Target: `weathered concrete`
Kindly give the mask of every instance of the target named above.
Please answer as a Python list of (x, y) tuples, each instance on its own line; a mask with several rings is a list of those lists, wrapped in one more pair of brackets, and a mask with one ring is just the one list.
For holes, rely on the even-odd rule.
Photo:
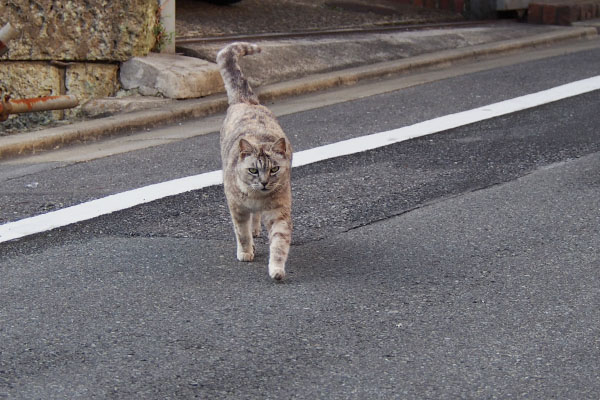
[[(0, 62), (0, 83), (3, 89), (14, 98), (25, 97), (35, 97), (62, 94), (63, 78), (61, 69), (46, 62), (25, 62), (21, 61), (11, 62)], [(35, 75), (35, 80), (33, 85), (32, 78)]]
[(62, 0), (8, 0), (0, 2), (0, 15), (3, 21), (9, 21), (21, 35), (11, 42), (11, 50), (3, 59), (17, 60), (124, 61), (133, 56), (146, 55), (154, 45), (153, 31), (158, 6), (156, 0), (131, 0), (127, 1), (91, 0), (82, 1)]
[[(487, 43), (512, 40), (555, 31), (559, 32), (566, 28), (508, 23), (465, 28), (443, 29), (435, 29), (419, 31), (381, 33), (316, 37), (309, 39), (285, 40), (262, 40), (257, 42), (262, 49), (260, 55), (241, 58), (240, 63), (251, 84), (255, 87), (303, 77), (309, 75), (382, 62), (407, 58), (448, 49), (456, 49), (467, 48)], [(177, 47), (185, 54), (214, 61), (217, 53), (226, 43), (211, 43), (209, 44), (188, 44)]]
[(164, 98), (144, 96), (130, 96), (128, 97), (114, 97), (93, 99), (85, 104), (82, 108), (82, 112), (85, 116), (94, 117), (105, 115), (110, 115), (157, 108), (171, 105), (172, 100)]
[[(114, 95), (119, 88), (119, 85), (117, 77), (118, 73), (118, 65), (114, 64), (76, 63), (67, 68), (65, 72), (65, 85), (67, 93), (77, 96), (80, 101), (80, 104), (84, 104), (92, 99)], [(80, 109), (67, 111), (67, 115), (77, 114)]]
[(223, 83), (216, 64), (195, 58), (176, 55), (151, 53), (145, 57), (136, 57), (122, 64), (120, 72), (121, 83), (125, 89), (138, 89), (143, 95), (162, 95), (169, 98), (180, 99), (202, 97), (223, 91)]
[[(64, 90), (64, 73), (59, 68), (46, 62), (5, 61), (0, 63), (0, 85), (3, 91), (14, 99), (21, 98), (27, 98), (66, 94)], [(65, 113), (61, 111), (44, 114), (46, 119), (62, 119)], [(28, 118), (27, 114), (17, 116), (15, 115), (10, 116), (10, 118)]]
[[(28, 98), (53, 95), (67, 94), (76, 96), (82, 105), (89, 100), (94, 98), (110, 96), (114, 95), (119, 88), (117, 76), (118, 64), (88, 63), (81, 63), (53, 64), (42, 61), (31, 62), (21, 61), (5, 61), (0, 63), (0, 84), (6, 93), (10, 94), (12, 98)], [(65, 111), (67, 116), (73, 116), (78, 114), (79, 108)], [(63, 113), (52, 113), (54, 119), (63, 117)]]

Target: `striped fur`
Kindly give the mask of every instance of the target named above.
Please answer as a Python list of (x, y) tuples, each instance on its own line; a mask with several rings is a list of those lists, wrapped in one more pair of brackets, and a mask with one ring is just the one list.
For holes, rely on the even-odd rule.
[(217, 55), (217, 61), (224, 83), (228, 97), (228, 101), (230, 105), (241, 103), (254, 104), (259, 104), (259, 100), (252, 90), (247, 80), (244, 76), (238, 63), (240, 56), (255, 54), (261, 51), (257, 45), (243, 42), (235, 42), (222, 49)]
[(254, 257), (254, 245), (253, 236), (259, 236), (261, 229), (261, 220), (269, 233), (270, 251), (268, 271), (272, 279), (281, 280), (285, 275), (285, 265), (290, 247), (292, 231), (291, 208), (291, 172), (292, 150), (290, 143), (271, 111), (260, 104), (239, 67), (238, 60), (240, 56), (260, 52), (259, 48), (255, 45), (247, 43), (233, 43), (220, 51), (217, 59), (227, 92), (230, 105), (220, 133), (221, 154), (223, 167), (224, 189), (233, 223), (237, 246), (237, 258), (241, 261), (252, 261)]

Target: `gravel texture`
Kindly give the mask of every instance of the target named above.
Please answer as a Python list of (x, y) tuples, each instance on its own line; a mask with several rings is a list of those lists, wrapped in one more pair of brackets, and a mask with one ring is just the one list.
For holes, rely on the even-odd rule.
[(330, 29), (339, 29), (382, 26), (397, 24), (411, 24), (447, 21), (461, 19), (461, 15), (451, 12), (405, 5), (392, 0), (359, 1), (291, 0), (246, 0), (227, 6), (220, 6), (196, 0), (179, 0), (177, 3), (176, 20), (177, 37), (207, 37), (249, 34), (291, 32)]

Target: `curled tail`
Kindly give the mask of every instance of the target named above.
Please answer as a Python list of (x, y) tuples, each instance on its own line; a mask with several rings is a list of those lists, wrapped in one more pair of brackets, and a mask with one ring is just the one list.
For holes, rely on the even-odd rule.
[(252, 90), (247, 80), (244, 76), (238, 63), (239, 56), (250, 55), (261, 51), (257, 45), (244, 42), (235, 42), (220, 50), (217, 56), (217, 63), (220, 69), (220, 72), (223, 79), (228, 97), (228, 101), (230, 105), (240, 103), (255, 104), (259, 104), (258, 98)]

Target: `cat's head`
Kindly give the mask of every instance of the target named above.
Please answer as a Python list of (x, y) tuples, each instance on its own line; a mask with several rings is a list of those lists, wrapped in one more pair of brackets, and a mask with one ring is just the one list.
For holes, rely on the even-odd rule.
[(285, 139), (281, 138), (273, 143), (256, 145), (242, 138), (239, 142), (239, 161), (236, 169), (237, 177), (243, 191), (256, 194), (267, 194), (277, 190), (289, 180), (289, 170), (291, 167), (290, 158)]

